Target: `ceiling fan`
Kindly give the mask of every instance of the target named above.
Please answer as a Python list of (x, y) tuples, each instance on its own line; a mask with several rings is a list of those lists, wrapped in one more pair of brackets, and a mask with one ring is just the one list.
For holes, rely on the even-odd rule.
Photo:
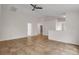
[(35, 9), (43, 9), (43, 8), (33, 4), (29, 4), (33, 7), (32, 11), (35, 11)]

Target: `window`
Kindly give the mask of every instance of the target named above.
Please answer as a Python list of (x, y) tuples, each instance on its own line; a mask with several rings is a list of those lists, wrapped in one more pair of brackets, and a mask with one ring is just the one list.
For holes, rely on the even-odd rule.
[(63, 31), (63, 28), (64, 22), (60, 21), (56, 21), (56, 31)]

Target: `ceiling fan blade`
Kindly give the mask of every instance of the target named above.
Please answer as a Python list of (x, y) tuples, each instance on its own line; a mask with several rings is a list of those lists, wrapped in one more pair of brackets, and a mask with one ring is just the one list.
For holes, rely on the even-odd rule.
[(36, 9), (34, 8), (31, 10), (34, 11)]
[(37, 5), (30, 4), (31, 6), (35, 8), (36, 6)]
[(36, 7), (36, 9), (44, 9), (41, 7)]

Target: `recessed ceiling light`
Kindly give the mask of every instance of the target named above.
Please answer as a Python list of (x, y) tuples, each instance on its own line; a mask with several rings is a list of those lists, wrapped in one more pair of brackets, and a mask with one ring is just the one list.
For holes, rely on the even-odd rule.
[(65, 18), (67, 16), (64, 15), (63, 17)]
[(62, 13), (61, 17), (65, 17), (64, 18), (66, 17), (66, 13), (64, 13), (66, 12)]

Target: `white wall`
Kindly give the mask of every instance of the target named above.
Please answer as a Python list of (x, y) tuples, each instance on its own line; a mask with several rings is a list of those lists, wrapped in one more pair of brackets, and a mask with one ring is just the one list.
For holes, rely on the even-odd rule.
[[(3, 17), (0, 21), (2, 22), (0, 26), (0, 28), (3, 30), (0, 30), (1, 34), (0, 32), (0, 40), (5, 40), (18, 38), (22, 37), (20, 38), (28, 36), (27, 35), (27, 23), (32, 23), (32, 27), (33, 25), (32, 30), (32, 35), (34, 35), (38, 34), (38, 30), (37, 25), (38, 19), (41, 19), (40, 16), (34, 14), (34, 12), (33, 14), (31, 10), (29, 10), (27, 9), (29, 8), (25, 9), (22, 10), (22, 8), (18, 9), (18, 7), (16, 11), (12, 11), (10, 8), (10, 5), (3, 5), (2, 8), (2, 17)], [(23, 12), (23, 10), (24, 10), (27, 12)], [(17, 4), (16, 6), (18, 6)]]
[(56, 31), (52, 31), (54, 30), (50, 31), (49, 32), (49, 39), (51, 39), (64, 42), (68, 43), (77, 44), (79, 45), (79, 12), (70, 12), (66, 13), (66, 20), (64, 26), (65, 27), (64, 31), (59, 31), (61, 32)]
[(0, 5), (0, 37), (1, 39), (2, 29), (2, 27), (1, 29), (2, 25), (2, 5)]
[(43, 33), (44, 35), (48, 35), (48, 31), (51, 30), (55, 30), (55, 19), (50, 20), (52, 21), (44, 21), (43, 24)]

